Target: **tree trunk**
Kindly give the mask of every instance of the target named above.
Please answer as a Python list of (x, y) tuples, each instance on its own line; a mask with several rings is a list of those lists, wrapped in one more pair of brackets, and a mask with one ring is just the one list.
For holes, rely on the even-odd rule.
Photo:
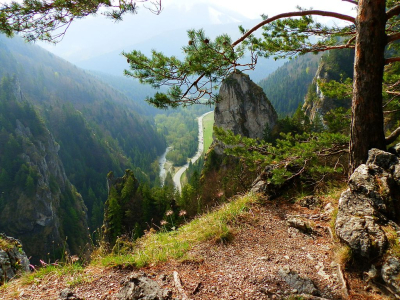
[(368, 152), (371, 148), (386, 149), (384, 131), (382, 101), (382, 86), (384, 63), (384, 53), (386, 41), (385, 27), (386, 19), (385, 9), (386, 5), (386, 0), (359, 0), (358, 9), (358, 13), (356, 21), (357, 32), (355, 53), (356, 53), (354, 69), (354, 80), (352, 106), (351, 138), (350, 143), (350, 172), (353, 172), (355, 168), (361, 164), (366, 162), (368, 156)]

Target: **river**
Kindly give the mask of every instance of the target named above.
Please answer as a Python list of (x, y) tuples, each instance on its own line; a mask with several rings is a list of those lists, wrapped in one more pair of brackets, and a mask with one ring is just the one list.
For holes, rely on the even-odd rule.
[[(197, 161), (201, 156), (204, 150), (203, 124), (203, 118), (214, 111), (211, 111), (204, 114), (197, 118), (198, 120), (198, 149), (196, 153), (190, 160), (193, 163)], [(180, 179), (182, 175), (187, 169), (189, 166), (189, 161), (177, 171), (173, 177), (173, 181), (176, 189), (180, 191), (182, 190)], [(159, 160), (160, 166), (160, 178), (163, 185), (165, 179), (167, 170), (165, 169), (165, 165), (167, 161), (166, 159), (166, 155), (171, 148), (172, 147), (168, 147), (163, 155)]]
[(158, 162), (159, 162), (160, 169), (159, 178), (160, 176), (161, 186), (163, 186), (164, 185), (167, 173), (166, 165), (167, 159), (166, 161), (166, 156), (168, 153), (172, 148), (173, 147), (169, 147), (171, 146), (167, 147), (163, 155), (159, 158)]

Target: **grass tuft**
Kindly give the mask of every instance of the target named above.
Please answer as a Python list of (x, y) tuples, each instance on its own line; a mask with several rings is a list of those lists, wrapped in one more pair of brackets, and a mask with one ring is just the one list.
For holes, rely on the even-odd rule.
[[(28, 285), (33, 283), (42, 281), (43, 279), (54, 278), (60, 278), (69, 275), (73, 277), (80, 276), (83, 274), (84, 267), (77, 263), (72, 264), (58, 265), (48, 265), (37, 270), (31, 273), (26, 273), (22, 276), (21, 280), (23, 284)], [(71, 282), (74, 280), (72, 278)]]
[(345, 266), (349, 264), (352, 260), (353, 258), (353, 254), (351, 248), (347, 245), (341, 245), (341, 246), (337, 248), (335, 252), (335, 256), (337, 263), (343, 266)]

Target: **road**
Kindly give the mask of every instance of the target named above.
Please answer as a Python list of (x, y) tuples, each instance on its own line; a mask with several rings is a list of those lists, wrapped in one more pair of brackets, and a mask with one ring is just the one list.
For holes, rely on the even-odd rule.
[[(204, 150), (204, 146), (203, 125), (203, 118), (207, 115), (213, 112), (214, 111), (210, 111), (198, 117), (198, 126), (199, 130), (198, 141), (198, 150), (196, 153), (190, 160), (192, 164), (198, 160), (201, 156)], [(187, 164), (186, 164), (177, 171), (173, 177), (173, 181), (176, 188), (177, 188), (180, 192), (182, 188), (180, 179), (182, 175), (186, 170), (189, 166), (189, 160)]]

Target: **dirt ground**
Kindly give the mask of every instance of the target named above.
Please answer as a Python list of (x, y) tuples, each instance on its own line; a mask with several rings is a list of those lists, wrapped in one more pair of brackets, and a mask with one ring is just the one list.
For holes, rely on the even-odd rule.
[[(319, 297), (330, 299), (387, 299), (371, 288), (357, 275), (349, 276), (345, 274), (343, 282), (334, 257), (335, 245), (329, 232), (330, 213), (324, 213), (323, 208), (313, 210), (283, 201), (268, 201), (264, 204), (255, 206), (240, 220), (239, 224), (232, 224), (234, 231), (232, 240), (224, 243), (208, 242), (195, 246), (188, 255), (188, 259), (178, 261), (172, 260), (159, 265), (149, 266), (140, 270), (121, 270), (91, 266), (78, 278), (67, 276), (63, 278), (49, 277), (30, 285), (23, 285), (17, 280), (8, 284), (7, 290), (0, 290), (0, 299), (58, 299), (61, 290), (70, 286), (75, 296), (84, 299), (115, 299), (123, 279), (132, 272), (143, 272), (156, 281), (163, 287), (171, 289), (175, 298), (182, 299), (182, 294), (175, 286), (172, 274), (178, 272), (185, 293), (189, 299), (219, 300), (236, 299), (254, 300), (259, 299), (282, 299), (299, 292), (288, 285), (278, 272), (283, 269), (289, 270), (312, 280), (319, 292)], [(307, 234), (287, 225), (286, 218), (292, 215), (297, 215), (312, 223), (314, 232)]]

